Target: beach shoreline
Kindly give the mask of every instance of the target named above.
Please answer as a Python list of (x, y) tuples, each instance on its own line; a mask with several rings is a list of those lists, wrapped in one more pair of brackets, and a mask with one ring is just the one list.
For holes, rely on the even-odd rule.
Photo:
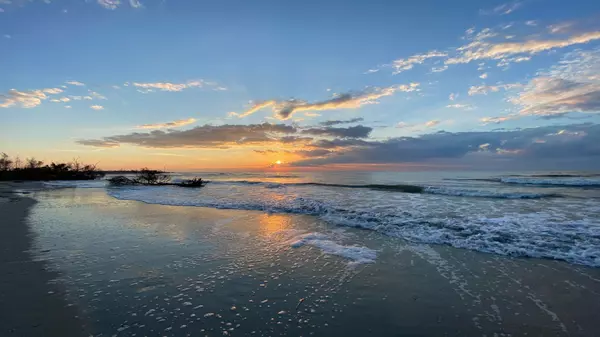
[(36, 260), (31, 252), (33, 245), (33, 235), (26, 218), (36, 203), (34, 199), (18, 195), (14, 189), (27, 186), (19, 183), (1, 183), (0, 188), (0, 212), (2, 219), (0, 229), (0, 276), (0, 336), (58, 336), (65, 337), (86, 336), (82, 323), (78, 318), (77, 308), (68, 305), (64, 298), (64, 291), (61, 285), (51, 282), (57, 277), (56, 273), (49, 270), (44, 262)]
[[(517, 335), (597, 336), (594, 313), (600, 310), (600, 270), (548, 259), (515, 258), (440, 245), (420, 244), (366, 230), (332, 225), (311, 215), (270, 213), (262, 211), (162, 205), (114, 198), (103, 188), (46, 188), (42, 185), (15, 184), (0, 194), (5, 200), (0, 206), (11, 210), (11, 221), (24, 231), (11, 233), (21, 239), (22, 255), (15, 246), (7, 256), (20, 257), (29, 265), (26, 269), (12, 267), (23, 275), (14, 276), (2, 289), (12, 293), (13, 323), (9, 325), (14, 336), (78, 336), (86, 329), (87, 335), (147, 336), (298, 335), (330, 336), (453, 335), (470, 336)], [(15, 189), (31, 195), (35, 200), (14, 194)]]

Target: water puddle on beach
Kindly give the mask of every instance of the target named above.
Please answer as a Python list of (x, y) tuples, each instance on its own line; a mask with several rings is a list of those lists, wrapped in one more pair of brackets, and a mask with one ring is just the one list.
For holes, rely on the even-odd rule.
[(77, 307), (89, 333), (94, 336), (205, 336), (242, 335), (337, 336), (448, 335), (473, 336), (546, 335), (600, 335), (594, 316), (600, 311), (600, 270), (550, 260), (517, 259), (442, 246), (415, 244), (374, 232), (330, 225), (312, 216), (148, 204), (114, 199), (99, 189), (61, 189), (34, 193), (38, 201), (29, 219), (36, 237), (35, 255), (62, 276), (55, 281), (65, 286), (68, 303)]

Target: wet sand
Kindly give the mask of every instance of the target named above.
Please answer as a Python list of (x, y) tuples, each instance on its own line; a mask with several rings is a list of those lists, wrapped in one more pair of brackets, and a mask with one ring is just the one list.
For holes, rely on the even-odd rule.
[[(549, 260), (512, 258), (443, 246), (415, 244), (369, 231), (331, 226), (314, 217), (204, 208), (153, 205), (110, 198), (103, 189), (63, 189), (33, 193), (38, 202), (31, 211), (30, 224), (35, 237), (33, 258), (55, 271), (60, 285), (65, 289), (64, 300), (80, 310), (81, 319), (93, 336), (217, 336), (230, 335), (281, 336), (525, 336), (599, 336), (597, 314), (600, 310), (600, 270)], [(372, 263), (356, 263), (347, 254), (335, 255), (335, 249), (356, 247), (375, 250), (377, 255)], [(300, 235), (314, 232), (325, 234), (328, 243), (310, 243), (293, 248)]]
[(32, 247), (32, 233), (27, 223), (27, 219), (30, 209), (36, 204), (34, 199), (19, 196), (14, 193), (14, 188), (24, 186), (20, 184), (0, 183), (0, 319), (0, 336), (85, 336), (84, 332), (75, 307), (69, 307), (64, 298), (64, 292), (61, 285), (51, 283), (58, 275), (47, 270), (45, 263), (35, 260), (30, 251)]

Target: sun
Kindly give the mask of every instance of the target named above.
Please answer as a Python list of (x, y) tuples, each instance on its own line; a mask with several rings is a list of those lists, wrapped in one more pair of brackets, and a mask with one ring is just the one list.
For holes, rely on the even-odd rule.
[(276, 162), (275, 160), (275, 164), (280, 165), (282, 164), (282, 161), (281, 160), (277, 160)]

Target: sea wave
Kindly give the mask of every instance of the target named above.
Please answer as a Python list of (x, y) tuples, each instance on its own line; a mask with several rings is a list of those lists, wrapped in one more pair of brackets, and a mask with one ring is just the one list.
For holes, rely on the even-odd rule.
[(513, 192), (505, 192), (489, 190), (466, 189), (462, 189), (442, 187), (424, 186), (404, 184), (366, 184), (362, 185), (307, 182), (301, 183), (276, 183), (240, 180), (242, 181), (224, 181), (212, 182), (219, 184), (259, 185), (269, 189), (299, 186), (332, 187), (336, 188), (367, 189), (381, 191), (408, 193), (415, 193), (432, 194), (462, 197), (496, 198), (503, 199), (531, 199), (552, 198), (563, 197), (555, 193), (535, 193)]
[(488, 190), (460, 189), (439, 187), (428, 187), (423, 191), (426, 193), (450, 196), (471, 197), (491, 198), (508, 199), (531, 199), (554, 198), (562, 197), (562, 195), (554, 193), (549, 193), (545, 194), (541, 193), (508, 192)]
[(511, 176), (507, 177), (501, 177), (499, 181), (506, 184), (529, 185), (537, 185), (575, 187), (600, 187), (600, 179), (594, 179), (578, 177), (551, 178), (533, 177), (522, 177)]
[(252, 210), (274, 213), (300, 214), (316, 216), (331, 224), (369, 230), (404, 239), (412, 242), (442, 244), (484, 252), (513, 256), (556, 259), (589, 266), (600, 267), (600, 227), (593, 215), (598, 211), (580, 203), (579, 208), (586, 211), (576, 217), (558, 214), (556, 209), (549, 209), (545, 206), (534, 211), (520, 212), (507, 203), (504, 211), (494, 213), (479, 209), (479, 201), (472, 205), (480, 211), (472, 212), (452, 212), (461, 203), (445, 205), (449, 211), (435, 212), (436, 200), (420, 195), (414, 195), (414, 204), (396, 204), (385, 197), (377, 201), (370, 198), (361, 204), (348, 199), (348, 194), (340, 194), (342, 199), (326, 196), (301, 196), (297, 193), (283, 193), (276, 190), (268, 193), (224, 195), (199, 194), (173, 187), (108, 188), (109, 195), (122, 200), (134, 200), (152, 204), (207, 207), (223, 209)]

